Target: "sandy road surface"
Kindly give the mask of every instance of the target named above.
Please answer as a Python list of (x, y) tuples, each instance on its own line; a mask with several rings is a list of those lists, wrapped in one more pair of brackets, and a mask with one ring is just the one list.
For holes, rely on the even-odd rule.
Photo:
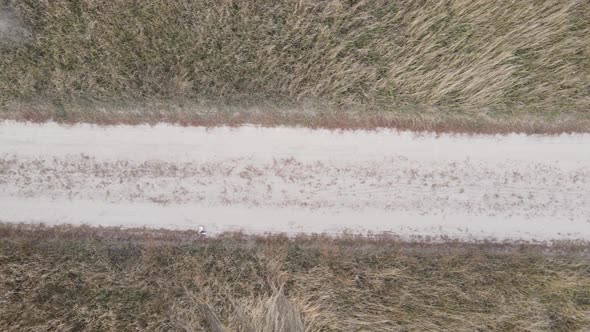
[(337, 132), (294, 128), (188, 128), (169, 125), (101, 127), (88, 125), (26, 124), (6, 121), (0, 123), (0, 220), (7, 222), (31, 222), (190, 228), (203, 225), (212, 233), (240, 229), (247, 232), (338, 232), (346, 229), (356, 232), (391, 232), (403, 236), (448, 236), (469, 239), (590, 239), (590, 135), (534, 136), (471, 136), (419, 134), (389, 130)]

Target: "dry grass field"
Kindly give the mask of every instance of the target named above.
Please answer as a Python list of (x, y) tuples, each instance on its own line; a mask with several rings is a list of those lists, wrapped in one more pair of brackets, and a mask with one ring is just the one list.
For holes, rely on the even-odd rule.
[(590, 327), (590, 263), (587, 243), (436, 243), (423, 239), (405, 243), (388, 236), (357, 237), (345, 235), (341, 237), (305, 236), (300, 237), (225, 235), (219, 238), (201, 238), (194, 232), (78, 227), (48, 227), (0, 224), (0, 329), (5, 331), (74, 330), (104, 331), (154, 330), (165, 331), (505, 331), (587, 331)]
[[(0, 103), (2, 118), (96, 122), (144, 122), (165, 121), (197, 124), (251, 122), (264, 124), (291, 123), (329, 127), (395, 126), (416, 129), (505, 132), (511, 130), (530, 132), (589, 131), (590, 125), (590, 2), (577, 0), (507, 1), (434, 1), (282, 0), (216, 1), (152, 0), (139, 2), (128, 0), (109, 1), (99, 0), (56, 1), (4, 0), (5, 6), (32, 32), (27, 42), (0, 45)], [(355, 121), (338, 121), (338, 116), (308, 116), (326, 111), (349, 117), (351, 113), (365, 115)], [(265, 112), (269, 109), (295, 109), (295, 115), (286, 116), (281, 112)], [(258, 110), (245, 116), (243, 109)], [(213, 115), (205, 110), (222, 109)]]
[[(588, 135), (536, 136), (441, 135), (437, 133), (536, 134), (590, 133), (590, 1), (584, 0), (81, 0), (0, 0), (0, 331), (297, 331), (590, 331), (590, 245), (588, 241)], [(288, 230), (343, 226), (344, 219), (368, 232), (323, 234), (267, 233), (275, 224)], [(208, 237), (194, 231), (89, 227), (93, 225), (147, 225), (171, 227), (206, 225)], [(394, 128), (436, 133), (413, 133), (394, 131), (314, 131), (294, 126), (334, 129)], [(64, 126), (60, 124), (157, 124), (161, 126)], [(332, 215), (319, 208), (339, 208)], [(60, 226), (32, 224), (39, 221)]]

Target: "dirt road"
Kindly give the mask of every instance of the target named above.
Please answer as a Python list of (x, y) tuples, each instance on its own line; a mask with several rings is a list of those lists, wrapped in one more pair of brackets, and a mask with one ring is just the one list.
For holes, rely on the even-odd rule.
[(534, 136), (472, 136), (421, 134), (390, 130), (341, 132), (292, 128), (196, 128), (167, 125), (100, 127), (88, 125), (26, 124), (7, 121), (0, 123), (0, 220), (7, 222), (31, 222), (187, 228), (203, 225), (211, 233), (240, 229), (248, 233), (285, 232), (389, 232), (405, 237), (420, 236), (447, 236), (464, 239), (590, 239), (590, 135)]

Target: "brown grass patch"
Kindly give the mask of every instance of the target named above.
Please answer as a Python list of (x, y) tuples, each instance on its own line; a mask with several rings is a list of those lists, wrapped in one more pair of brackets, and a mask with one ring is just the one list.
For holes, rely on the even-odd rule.
[(505, 116), (495, 116), (491, 114), (478, 114), (466, 111), (446, 111), (442, 109), (435, 110), (381, 111), (362, 108), (358, 109), (340, 108), (333, 105), (281, 105), (263, 104), (249, 107), (230, 105), (218, 106), (189, 103), (179, 104), (172, 102), (146, 102), (132, 106), (96, 105), (62, 105), (58, 107), (50, 104), (15, 104), (0, 111), (0, 120), (11, 120), (41, 123), (51, 121), (65, 124), (88, 123), (102, 125), (131, 125), (169, 123), (185, 126), (202, 126), (206, 127), (225, 126), (257, 125), (266, 127), (285, 126), (297, 126), (338, 130), (372, 130), (382, 128), (393, 128), (401, 130), (424, 131), (440, 133), (494, 134), (518, 133), (555, 135), (565, 133), (590, 133), (590, 119), (580, 116), (566, 115), (550, 118), (528, 114)]
[(590, 266), (588, 243), (463, 243), (401, 242), (388, 236), (356, 237), (302, 236), (298, 237), (226, 235), (216, 238), (202, 238), (191, 232), (58, 226), (50, 227), (1, 224), (0, 232), (0, 329), (9, 331), (34, 330), (110, 330), (243, 331), (442, 330), (465, 331), (483, 330), (560, 331), (584, 331), (590, 329)]

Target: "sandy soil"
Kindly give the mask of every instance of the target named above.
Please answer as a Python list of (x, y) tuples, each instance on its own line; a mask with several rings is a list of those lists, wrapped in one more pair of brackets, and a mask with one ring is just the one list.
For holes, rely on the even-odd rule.
[(0, 123), (0, 220), (10, 222), (31, 222), (188, 228), (204, 225), (211, 233), (237, 229), (252, 233), (285, 232), (392, 232), (401, 236), (447, 236), (465, 239), (513, 239), (536, 240), (563, 239), (590, 239), (590, 135), (532, 136), (518, 135), (496, 136), (434, 135), (390, 130), (345, 132), (291, 128), (220, 128), (180, 127), (170, 125), (101, 127), (88, 125), (27, 124), (5, 121)]

